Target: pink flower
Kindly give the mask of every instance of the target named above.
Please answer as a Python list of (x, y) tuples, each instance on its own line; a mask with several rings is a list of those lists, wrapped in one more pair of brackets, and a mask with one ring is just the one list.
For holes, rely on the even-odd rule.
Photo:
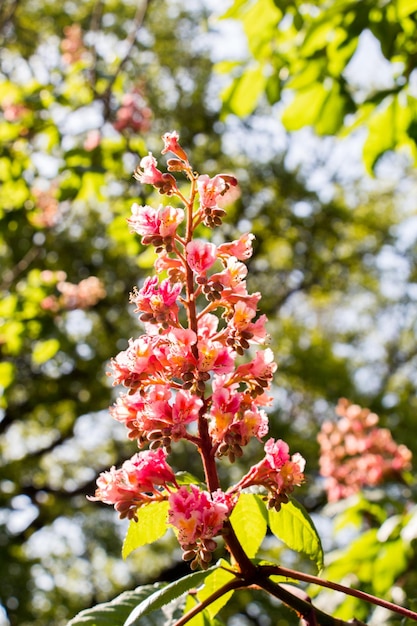
[(273, 374), (277, 368), (272, 350), (269, 348), (264, 349), (266, 350), (256, 352), (255, 358), (251, 361), (238, 367), (236, 373), (238, 376), (250, 379), (253, 378), (260, 378), (268, 380), (272, 378)]
[(184, 162), (188, 163), (188, 159), (187, 155), (183, 149), (178, 143), (179, 137), (178, 133), (176, 131), (172, 131), (164, 134), (162, 138), (164, 142), (164, 149), (160, 152), (165, 155), (167, 152), (171, 152)]
[(389, 430), (376, 427), (379, 420), (378, 416), (369, 410), (351, 403), (342, 397), (337, 405), (336, 412), (341, 419), (335, 423), (328, 421), (323, 423), (318, 439), (321, 448), (320, 465), (320, 474), (325, 477), (325, 487), (329, 501), (335, 501), (349, 496), (357, 492), (365, 486), (374, 486), (397, 475), (411, 467), (412, 454), (406, 446), (397, 444), (393, 439)]
[(197, 182), (197, 187), (202, 207), (207, 208), (213, 208), (227, 204), (227, 195), (230, 189), (237, 186), (237, 180), (232, 176), (223, 174), (219, 174), (212, 178), (207, 175), (199, 175)]
[(217, 342), (212, 342), (209, 340), (202, 340), (198, 342), (198, 352), (199, 356), (198, 361), (198, 370), (201, 372), (208, 372), (210, 370), (219, 374), (229, 373), (233, 370), (235, 361), (234, 357), (234, 353), (232, 349)]
[(160, 371), (161, 365), (155, 355), (155, 338), (146, 335), (142, 335), (135, 340), (130, 339), (128, 349), (121, 352), (110, 362), (113, 370), (114, 385), (121, 384), (127, 387), (137, 387), (141, 381), (147, 380), (156, 372)]
[(157, 169), (157, 160), (153, 156), (150, 151), (147, 156), (143, 157), (140, 162), (139, 168), (135, 171), (134, 176), (137, 180), (143, 184), (150, 184), (154, 185), (163, 181), (163, 175), (161, 171)]
[(137, 133), (139, 132), (143, 133), (149, 130), (152, 113), (151, 109), (147, 106), (146, 102), (139, 89), (135, 89), (132, 93), (123, 94), (121, 105), (116, 114), (116, 119), (113, 124), (113, 127), (119, 132), (120, 132), (126, 129), (131, 129)]
[(240, 406), (242, 394), (235, 391), (236, 384), (233, 388), (222, 386), (221, 383), (225, 377), (216, 377), (213, 381), (213, 392), (211, 400), (211, 407), (208, 415), (209, 423), (209, 431), (215, 442), (221, 442), (224, 438), (227, 431), (233, 422)]
[(211, 539), (220, 533), (226, 520), (230, 514), (231, 500), (224, 493), (219, 490), (211, 494), (201, 490), (195, 485), (182, 486), (176, 491), (171, 493), (168, 500), (170, 506), (168, 514), (170, 523), (178, 530), (178, 539), (182, 547), (192, 546), (202, 539)]
[(243, 261), (249, 259), (252, 255), (252, 242), (255, 237), (252, 233), (247, 233), (242, 235), (239, 239), (231, 242), (227, 242), (218, 246), (217, 251), (219, 257), (226, 256), (232, 256), (236, 257), (239, 261)]
[(142, 432), (137, 419), (139, 411), (142, 411), (145, 405), (144, 399), (140, 391), (132, 394), (123, 394), (117, 398), (116, 402), (110, 409), (111, 416), (116, 420), (124, 424), (128, 430), (128, 435), (129, 439), (137, 439), (141, 437)]
[(237, 335), (242, 335), (249, 341), (261, 343), (265, 340), (267, 336), (266, 327), (267, 319), (265, 315), (260, 316), (255, 322), (250, 321), (256, 316), (256, 308), (253, 307), (251, 303), (240, 300), (234, 306), (233, 313), (233, 317), (231, 321), (231, 328), (233, 328)]
[[(184, 211), (181, 209), (177, 209), (170, 206), (166, 206), (160, 205), (157, 210), (147, 205), (141, 206), (134, 202), (131, 209), (132, 211), (132, 217), (127, 220), (133, 231), (143, 236), (158, 236), (163, 238), (175, 236), (177, 228), (184, 218)], [(151, 241), (146, 242), (151, 244)]]
[(200, 275), (205, 273), (214, 263), (216, 260), (216, 248), (215, 244), (206, 242), (199, 240), (191, 240), (186, 247), (186, 255), (187, 262), (193, 271)]
[(156, 168), (157, 162), (151, 152), (149, 154), (141, 159), (139, 167), (135, 170), (134, 177), (143, 184), (151, 184), (163, 194), (171, 195), (177, 190), (177, 186), (175, 178), (171, 174), (163, 173)]
[(140, 319), (145, 322), (158, 323), (166, 328), (172, 324), (176, 325), (179, 307), (176, 301), (182, 289), (182, 283), (173, 284), (166, 279), (159, 283), (158, 277), (154, 276), (146, 279), (142, 288), (131, 293), (131, 301), (137, 304), (136, 312), (142, 312)]
[(294, 487), (302, 484), (305, 478), (304, 476), (305, 460), (298, 452), (290, 457), (288, 445), (283, 440), (275, 440), (271, 438), (265, 443), (265, 456), (258, 464), (254, 465), (244, 477), (230, 491), (234, 493), (246, 488), (253, 486), (262, 486), (268, 490), (269, 494), (268, 500), (269, 506), (279, 510), (281, 504), (288, 501), (288, 495), (292, 493)]
[(281, 469), (284, 464), (290, 459), (289, 451), (289, 447), (287, 443), (281, 440), (274, 441), (271, 437), (265, 444), (265, 465), (268, 465), (270, 469), (277, 470)]
[(200, 410), (204, 404), (201, 398), (198, 397), (186, 390), (181, 390), (177, 392), (172, 410), (172, 419), (174, 424), (182, 425), (194, 422), (198, 419)]
[(86, 151), (91, 151), (93, 150), (100, 145), (101, 139), (101, 133), (98, 129), (93, 129), (88, 132), (85, 140), (83, 146)]
[(176, 484), (175, 474), (166, 462), (166, 455), (162, 449), (138, 452), (129, 460), (125, 461), (120, 469), (113, 467), (108, 471), (101, 473), (97, 480), (97, 489), (94, 496), (88, 499), (114, 505), (121, 518), (126, 517), (130, 519), (136, 519), (136, 512), (138, 507), (151, 501), (167, 499), (162, 487), (168, 490), (168, 484)]
[(164, 271), (167, 271), (168, 275), (173, 282), (185, 282), (185, 268), (183, 263), (179, 259), (175, 258), (171, 258), (168, 254), (165, 249), (159, 253), (157, 258), (155, 262), (155, 270), (157, 274), (159, 274)]
[(248, 444), (251, 438), (255, 437), (260, 440), (268, 433), (268, 423), (269, 421), (265, 411), (261, 410), (253, 403), (252, 408), (244, 410), (241, 414), (238, 415), (238, 419), (231, 425), (230, 432), (233, 433), (235, 441), (241, 446), (244, 446)]

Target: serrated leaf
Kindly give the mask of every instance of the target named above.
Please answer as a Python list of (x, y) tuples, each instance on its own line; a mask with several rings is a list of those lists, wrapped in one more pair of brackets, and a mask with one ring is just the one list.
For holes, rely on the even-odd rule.
[(254, 558), (267, 532), (267, 514), (265, 505), (259, 496), (252, 494), (242, 493), (230, 517), (230, 521), (237, 536), (244, 550), (249, 558)]
[(217, 566), (217, 565), (204, 571), (198, 571), (190, 574), (164, 587), (142, 601), (130, 614), (122, 626), (142, 626), (141, 619), (148, 614), (162, 607), (177, 598), (181, 596), (192, 588), (201, 584), (205, 579)]
[(149, 544), (159, 539), (164, 535), (168, 528), (167, 523), (167, 517), (169, 505), (168, 501), (161, 501), (148, 504), (139, 508), (137, 513), (138, 521), (131, 520), (125, 539), (123, 543), (122, 554), (124, 560), (133, 551), (141, 546)]
[[(230, 567), (229, 563), (223, 559), (218, 564), (219, 566), (205, 579), (203, 588), (198, 592), (197, 596), (200, 602), (205, 600), (224, 585), (234, 579), (236, 577), (230, 572), (225, 570), (220, 566)], [(226, 593), (206, 608), (206, 612), (210, 615), (213, 619), (217, 614), (226, 604), (233, 594), (233, 590)]]
[(318, 570), (321, 570), (323, 566), (323, 552), (321, 541), (313, 522), (304, 507), (293, 498), (286, 504), (284, 504), (278, 512), (274, 509), (269, 509), (269, 526), (274, 535), (286, 544), (291, 549), (304, 554), (316, 563)]
[(154, 592), (167, 584), (165, 583), (157, 583), (153, 585), (147, 585), (139, 587), (133, 591), (128, 591), (121, 594), (111, 601), (97, 605), (96, 606), (82, 611), (76, 616), (68, 622), (67, 626), (122, 626), (127, 618), (135, 607), (150, 595), (156, 593)]

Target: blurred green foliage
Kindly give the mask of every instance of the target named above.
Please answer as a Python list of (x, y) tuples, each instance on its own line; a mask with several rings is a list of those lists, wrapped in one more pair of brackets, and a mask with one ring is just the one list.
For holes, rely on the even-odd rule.
[[(243, 61), (219, 63), (218, 69), (229, 74), (232, 68), (234, 78), (223, 94), (225, 112), (232, 112), (240, 116), (250, 114), (263, 97), (271, 104), (284, 100), (285, 105), (281, 119), (289, 132), (311, 125), (318, 135), (334, 135), (352, 132), (359, 127), (365, 127), (367, 135), (363, 148), (363, 159), (368, 171), (372, 172), (378, 160), (386, 151), (406, 148), (416, 161), (416, 143), (417, 99), (415, 89), (417, 6), (415, 0), (363, 0), (338, 0), (311, 2), (304, 0), (235, 0), (223, 18), (239, 19), (247, 38), (248, 56)], [(371, 38), (385, 63), (382, 80), (375, 66), (375, 57), (368, 57)], [(363, 48), (359, 63), (354, 63), (355, 55), (366, 40), (369, 48)]]

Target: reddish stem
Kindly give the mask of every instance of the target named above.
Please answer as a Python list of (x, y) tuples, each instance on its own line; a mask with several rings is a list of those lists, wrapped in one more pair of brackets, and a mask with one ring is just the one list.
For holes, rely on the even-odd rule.
[(417, 613), (405, 608), (379, 598), (365, 592), (323, 579), (313, 575), (306, 574), (280, 566), (271, 566), (260, 566), (260, 570), (269, 575), (280, 575), (292, 579), (314, 584), (346, 594), (375, 605), (378, 605), (391, 611), (395, 612), (415, 621), (417, 621)]

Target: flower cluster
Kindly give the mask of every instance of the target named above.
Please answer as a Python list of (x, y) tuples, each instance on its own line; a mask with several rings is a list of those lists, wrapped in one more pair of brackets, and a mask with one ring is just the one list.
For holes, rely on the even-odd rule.
[(305, 460), (298, 452), (290, 457), (288, 444), (281, 440), (274, 441), (271, 437), (265, 444), (265, 456), (259, 463), (252, 467), (248, 474), (242, 478), (240, 482), (233, 487), (232, 491), (235, 492), (244, 488), (255, 486), (260, 486), (265, 487), (268, 491), (268, 507), (274, 508), (278, 511), (282, 504), (288, 503), (288, 495), (291, 494), (295, 486), (301, 485), (304, 481), (304, 474)]
[(55, 313), (64, 310), (87, 309), (96, 305), (99, 300), (103, 299), (106, 295), (106, 291), (103, 284), (99, 278), (95, 276), (91, 276), (81, 281), (77, 284), (71, 283), (65, 280), (66, 276), (65, 272), (50, 273), (45, 270), (42, 277), (47, 280), (48, 273), (52, 282), (54, 278), (59, 278), (56, 287), (60, 295), (58, 296), (52, 295), (48, 296), (42, 301), (41, 305), (44, 310), (49, 310)]
[(64, 28), (64, 37), (61, 43), (62, 59), (64, 63), (71, 65), (80, 60), (85, 52), (85, 47), (83, 41), (83, 33), (80, 25), (76, 23), (75, 24), (69, 25)]
[(138, 508), (143, 504), (165, 499), (167, 490), (169, 492), (169, 483), (176, 485), (176, 480), (173, 472), (166, 462), (166, 453), (160, 449), (156, 451), (151, 450), (138, 453), (124, 463), (120, 469), (113, 467), (108, 471), (101, 474), (97, 481), (98, 488), (94, 497), (89, 497), (90, 500), (102, 501), (107, 504), (113, 504), (119, 513), (121, 518), (137, 519), (136, 514)]
[(33, 187), (32, 192), (35, 202), (35, 211), (31, 218), (34, 225), (43, 228), (51, 228), (56, 225), (60, 217), (59, 210), (59, 202), (56, 196), (56, 191), (54, 186), (51, 186), (51, 188), (47, 190), (43, 190)]
[(189, 488), (182, 486), (175, 492), (171, 493), (168, 499), (170, 507), (169, 512), (169, 522), (177, 529), (179, 542), (184, 551), (183, 557), (184, 561), (191, 561), (191, 568), (195, 569), (199, 563), (208, 564), (211, 560), (213, 551), (216, 547), (216, 543), (213, 539), (221, 530), (232, 509), (233, 500), (219, 489), (212, 493), (200, 489), (192, 484)]
[(349, 496), (357, 492), (365, 486), (375, 486), (391, 478), (398, 477), (404, 471), (410, 469), (412, 456), (411, 451), (404, 445), (399, 445), (393, 440), (389, 430), (377, 427), (379, 420), (378, 416), (367, 409), (351, 403), (346, 399), (340, 399), (336, 411), (337, 415), (341, 418), (336, 422), (327, 421), (323, 423), (318, 439), (321, 449), (320, 458), (320, 472), (325, 478), (325, 486), (329, 501), (335, 501)]
[(143, 133), (148, 131), (150, 127), (152, 115), (152, 111), (147, 104), (140, 88), (137, 88), (130, 93), (125, 94), (122, 99), (120, 108), (117, 110), (115, 122), (113, 122), (113, 126), (119, 133), (127, 129), (137, 132)]
[[(148, 498), (166, 498), (169, 503), (169, 522), (176, 530), (186, 560), (190, 560), (192, 568), (207, 567), (216, 544), (214, 537), (221, 534), (242, 489), (256, 485), (265, 488), (270, 505), (278, 509), (295, 487), (303, 482), (304, 459), (297, 454), (290, 457), (288, 447), (284, 442), (271, 439), (265, 444), (265, 458), (234, 486), (224, 492), (220, 488), (216, 467), (217, 460), (225, 456), (231, 463), (243, 454), (243, 449), (253, 437), (261, 441), (268, 433), (268, 421), (265, 409), (272, 401), (268, 393), (276, 367), (272, 351), (264, 346), (267, 340), (266, 317), (258, 314), (259, 293), (248, 293), (246, 283), (247, 268), (244, 262), (251, 256), (253, 235), (246, 233), (236, 240), (217, 245), (199, 238), (204, 226), (213, 228), (221, 224), (226, 212), (224, 207), (239, 193), (236, 179), (230, 174), (199, 175), (192, 167), (175, 131), (164, 135), (164, 154), (170, 152), (174, 157), (168, 159), (168, 172), (163, 173), (151, 152), (141, 160), (134, 177), (141, 183), (153, 185), (166, 200), (156, 207), (134, 204), (128, 223), (132, 231), (140, 236), (143, 244), (153, 246), (156, 256), (156, 275), (148, 278), (130, 295), (138, 317), (145, 329), (145, 334), (130, 340), (128, 347), (112, 360), (112, 374), (115, 385), (122, 385), (125, 389), (111, 409), (112, 416), (127, 427), (129, 438), (137, 441), (139, 449), (148, 445), (150, 452), (170, 453), (173, 442), (183, 439), (196, 447), (202, 459), (206, 481), (204, 488), (195, 484), (177, 487), (171, 475), (169, 480), (164, 472), (156, 490), (150, 488), (145, 498), (132, 461), (118, 470), (113, 469), (99, 478), (96, 499), (112, 504), (123, 515), (135, 518), (135, 509), (146, 503)], [(189, 182), (189, 195), (185, 198), (174, 173), (182, 173)], [(176, 203), (169, 204), (170, 197), (175, 197)]]

